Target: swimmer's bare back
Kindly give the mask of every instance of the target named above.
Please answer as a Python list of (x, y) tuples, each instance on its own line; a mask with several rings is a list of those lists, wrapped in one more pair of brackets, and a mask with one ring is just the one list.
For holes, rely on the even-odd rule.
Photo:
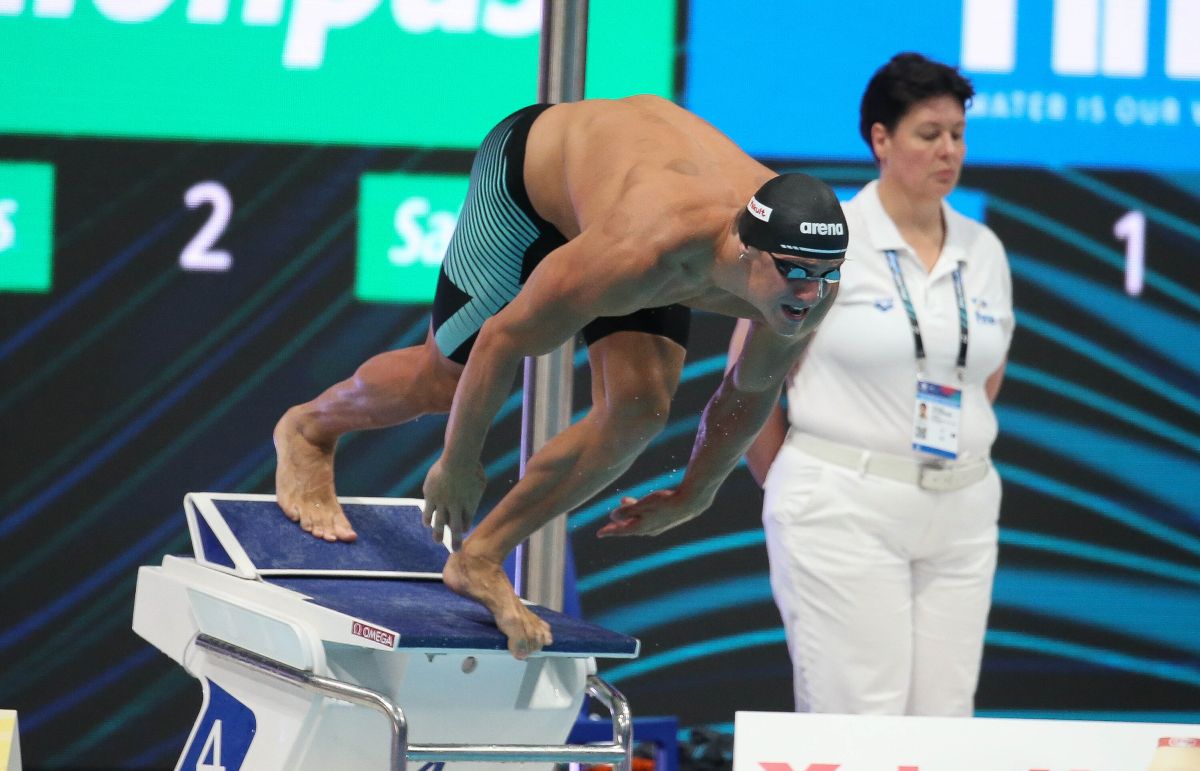
[[(556, 226), (570, 240), (592, 224), (610, 215), (619, 202), (630, 214), (630, 229), (651, 228), (665, 211), (671, 211), (673, 197), (708, 198), (715, 209), (727, 213), (739, 209), (752, 193), (775, 173), (747, 155), (710, 124), (669, 101), (655, 96), (638, 96), (615, 100), (595, 100), (557, 105), (541, 114), (531, 129), (525, 164), (525, 177), (532, 204), (539, 214)], [(631, 188), (642, 186), (636, 197), (644, 200), (645, 206), (630, 205)]]

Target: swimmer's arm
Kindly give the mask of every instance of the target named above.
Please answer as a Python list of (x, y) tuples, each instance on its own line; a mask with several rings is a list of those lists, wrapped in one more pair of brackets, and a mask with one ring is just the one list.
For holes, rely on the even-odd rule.
[(636, 294), (636, 281), (630, 281), (620, 261), (587, 260), (577, 252), (582, 236), (548, 255), (534, 271), (514, 300), (483, 325), (460, 378), (452, 404), (442, 454), (429, 470), (423, 486), (424, 502), (423, 519), (437, 540), (449, 526), (453, 548), (457, 551), (478, 507), (487, 481), (479, 457), (491, 424), (512, 387), (520, 363), (525, 356), (540, 355), (554, 350), (592, 319), (621, 307), (614, 298)]
[[(769, 413), (762, 428), (745, 453), (747, 464), (752, 476), (760, 487), (764, 486), (766, 476), (785, 440), (788, 428), (787, 417), (780, 402), (776, 401)], [(731, 337), (726, 368), (727, 374), (738, 362), (751, 326), (750, 319), (739, 319)]]
[[(763, 425), (745, 453), (747, 464), (753, 477), (760, 487), (764, 487), (767, 474), (786, 438), (788, 427), (788, 419), (780, 401), (777, 397)], [(794, 377), (796, 369), (801, 365), (804, 353), (813, 339), (813, 333), (832, 306), (837, 294), (836, 285), (828, 296), (812, 311), (799, 332), (798, 346), (793, 348), (790, 360), (794, 362), (785, 379), (784, 387), (789, 377)], [(749, 319), (739, 319), (732, 337), (726, 367), (728, 373), (738, 362), (753, 324)]]
[(704, 410), (684, 479), (675, 491), (660, 491), (638, 501), (628, 501), (610, 515), (612, 521), (599, 531), (600, 535), (654, 535), (696, 517), (710, 506), (720, 486), (747, 451), (768, 418), (777, 407), (786, 375), (804, 347), (804, 337), (782, 338), (758, 322), (751, 322), (745, 342), (735, 363), (729, 369)]
[(783, 384), (790, 369), (803, 349), (806, 338), (791, 339), (780, 337), (758, 322), (749, 322), (745, 340), (738, 358), (728, 370), (708, 404), (702, 417), (685, 477), (678, 490), (707, 509), (720, 486), (752, 444), (767, 420), (778, 407)]
[(591, 239), (585, 234), (549, 254), (534, 271), (515, 299), (482, 326), (460, 380), (450, 413), (443, 456), (448, 465), (464, 469), (478, 461), (488, 428), (510, 391), (519, 366), (524, 357), (541, 355), (555, 350), (596, 317), (626, 312), (631, 301), (636, 305), (644, 291), (637, 274), (638, 265), (613, 255), (597, 259), (589, 248)]

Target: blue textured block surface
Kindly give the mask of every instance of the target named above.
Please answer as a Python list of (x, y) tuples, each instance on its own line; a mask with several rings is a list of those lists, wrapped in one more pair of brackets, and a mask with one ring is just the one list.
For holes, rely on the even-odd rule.
[[(506, 638), (497, 628), (491, 615), (482, 605), (453, 593), (438, 580), (367, 578), (278, 577), (269, 579), (270, 583), (309, 596), (312, 602), (399, 633), (398, 648), (427, 650), (462, 649), (485, 651), (506, 651)], [(633, 656), (637, 650), (637, 639), (537, 606), (531, 606), (531, 610), (551, 625), (554, 642), (546, 652), (600, 656)]]
[(251, 560), (259, 570), (301, 569), (310, 570), (355, 571), (369, 570), (440, 574), (448, 557), (448, 552), (443, 545), (434, 541), (422, 522), (420, 509), (415, 506), (344, 504), (344, 509), (358, 536), (354, 543), (328, 542), (315, 538), (286, 517), (275, 501), (213, 500), (214, 504)]
[(226, 547), (217, 536), (207, 522), (202, 517), (197, 519), (197, 526), (200, 548), (202, 548), (204, 557), (208, 562), (230, 568), (234, 568), (235, 564)]

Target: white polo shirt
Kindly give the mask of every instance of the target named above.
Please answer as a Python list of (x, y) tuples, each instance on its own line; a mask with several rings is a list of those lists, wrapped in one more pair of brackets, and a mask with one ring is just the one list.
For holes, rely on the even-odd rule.
[(894, 248), (919, 323), (927, 358), (924, 378), (954, 385), (959, 332), (958, 313), (952, 274), (960, 260), (968, 315), (968, 355), (963, 388), (959, 459), (966, 460), (988, 454), (997, 433), (996, 417), (984, 389), (985, 380), (1004, 362), (1014, 329), (1010, 272), (1003, 246), (992, 230), (942, 204), (947, 231), (943, 251), (928, 274), (915, 251), (904, 240), (882, 207), (874, 180), (844, 206), (850, 237), (838, 298), (818, 329), (788, 391), (789, 422), (797, 430), (860, 448), (903, 455), (911, 455), (912, 419), (918, 373), (912, 331), (884, 251)]

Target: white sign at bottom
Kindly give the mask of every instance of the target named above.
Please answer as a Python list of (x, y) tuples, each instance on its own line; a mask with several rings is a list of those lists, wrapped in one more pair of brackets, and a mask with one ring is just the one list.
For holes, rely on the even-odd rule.
[(736, 714), (733, 771), (1200, 771), (1200, 725), (1013, 719), (859, 716), (740, 712)]
[(22, 767), (19, 739), (17, 715), (16, 711), (0, 709), (0, 771), (21, 771)]

